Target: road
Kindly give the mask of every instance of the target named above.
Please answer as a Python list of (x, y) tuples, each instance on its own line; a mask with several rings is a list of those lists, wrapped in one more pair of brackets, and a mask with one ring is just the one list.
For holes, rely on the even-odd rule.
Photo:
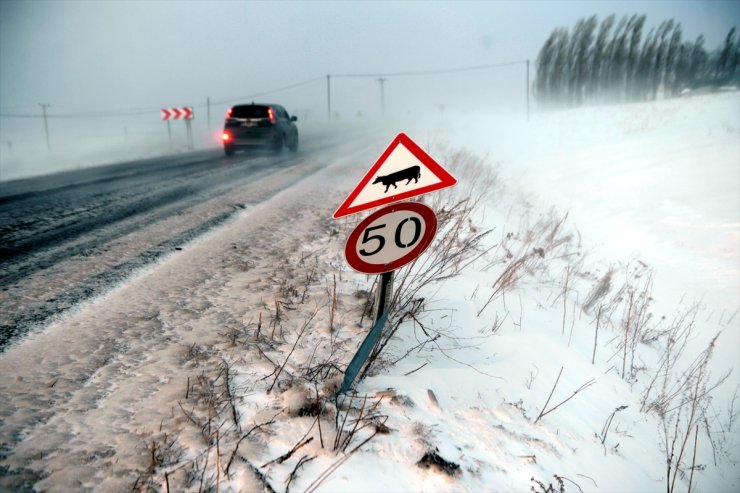
[[(316, 136), (309, 140), (304, 139), (297, 153), (284, 152), (277, 155), (258, 151), (226, 158), (219, 148), (7, 182), (0, 185), (0, 351), (32, 328), (42, 326), (85, 300), (102, 294), (140, 269), (226, 221), (236, 213), (270, 197), (291, 184), (322, 167), (321, 152), (336, 144), (336, 137)], [(225, 197), (235, 190), (245, 190), (237, 200)]]

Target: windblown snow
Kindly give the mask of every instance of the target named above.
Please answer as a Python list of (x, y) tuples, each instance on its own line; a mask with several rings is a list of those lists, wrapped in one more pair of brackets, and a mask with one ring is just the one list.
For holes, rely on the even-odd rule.
[(664, 101), (533, 114), (530, 122), (519, 116), (467, 114), (452, 122), (435, 121), (387, 130), (405, 131), (458, 178), (459, 185), (430, 199), (439, 214), (466, 197), (482, 197), (465, 226), (468, 233), (490, 231), (479, 244), (480, 254), (453, 278), (420, 286), (396, 333), (370, 374), (356, 385), (356, 393), (334, 400), (330, 395), (371, 324), (368, 308), (374, 278), (350, 271), (343, 257), (344, 240), (363, 215), (332, 221), (331, 214), (390, 141), (357, 141), (326, 159), (323, 169), (259, 205), (48, 327), (40, 329), (0, 355), (0, 491), (323, 491), (680, 491), (737, 491), (740, 487), (738, 424), (740, 335), (740, 96), (734, 92)]

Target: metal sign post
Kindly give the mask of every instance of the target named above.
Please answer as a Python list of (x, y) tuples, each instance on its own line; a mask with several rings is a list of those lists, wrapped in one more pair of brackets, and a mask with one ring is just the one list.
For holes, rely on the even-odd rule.
[(187, 142), (188, 150), (193, 150), (194, 148), (192, 129), (191, 124), (191, 120), (187, 118), (186, 123), (186, 128)]
[(169, 139), (170, 151), (173, 149), (172, 142), (172, 137), (170, 124), (170, 120), (184, 119), (186, 121), (187, 143), (188, 150), (193, 150), (194, 147), (191, 124), (190, 122), (193, 118), (193, 107), (179, 107), (177, 108), (166, 108), (161, 110), (161, 119), (167, 121), (168, 135)]
[(380, 319), (390, 308), (389, 304), (393, 296), (393, 283), (395, 270), (390, 272), (382, 273), (378, 279), (379, 284), (377, 294), (376, 292), (375, 307), (375, 313), (374, 322), (377, 323)]
[(341, 386), (338, 393), (344, 393), (350, 389), (355, 379), (362, 369), (366, 361), (379, 339), (388, 317), (390, 308), (389, 304), (392, 297), (392, 287), (394, 275), (394, 271), (390, 271), (379, 276), (379, 283), (375, 303), (375, 314), (373, 326), (345, 371), (345, 375)]
[(171, 152), (173, 147), (172, 144), (172, 137), (170, 121), (168, 120), (166, 120), (168, 133), (169, 141), (169, 149)]

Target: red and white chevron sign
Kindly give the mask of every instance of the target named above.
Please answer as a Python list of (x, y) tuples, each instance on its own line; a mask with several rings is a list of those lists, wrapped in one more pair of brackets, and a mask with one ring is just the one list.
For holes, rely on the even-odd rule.
[(162, 120), (171, 120), (184, 119), (188, 120), (193, 119), (193, 111), (192, 107), (180, 107), (182, 108), (177, 108), (161, 109), (161, 116)]

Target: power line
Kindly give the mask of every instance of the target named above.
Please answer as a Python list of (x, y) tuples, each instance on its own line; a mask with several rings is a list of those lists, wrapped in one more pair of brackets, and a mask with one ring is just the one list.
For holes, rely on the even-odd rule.
[[(81, 118), (110, 117), (131, 116), (149, 114), (160, 111), (160, 109), (148, 109), (146, 110), (134, 110), (130, 111), (124, 110), (96, 111), (84, 112), (64, 113), (48, 114), (46, 118)], [(0, 117), (13, 118), (43, 118), (43, 115), (37, 114), (0, 113)]]
[[(159, 113), (162, 107), (152, 108), (117, 109), (115, 110), (103, 110), (47, 114), (46, 118), (85, 118), (108, 117), (115, 117), (149, 115), (153, 113)], [(322, 80), (323, 76), (314, 78), (297, 83), (258, 93), (242, 97), (225, 99), (220, 101), (210, 101), (211, 105), (216, 104), (220, 104), (250, 99), (284, 91), (290, 89), (302, 86)], [(0, 112), (0, 117), (11, 118), (44, 118), (43, 114), (12, 113)], [(205, 108), (209, 103), (201, 103), (194, 105), (188, 105), (193, 108)]]
[(330, 77), (353, 78), (375, 78), (380, 83), (381, 97), (381, 114), (385, 113), (384, 82), (391, 77), (424, 76), (467, 72), (512, 66), (526, 64), (527, 82), (526, 81), (527, 99), (527, 115), (529, 119), (529, 60), (519, 60), (489, 64), (462, 67), (412, 71), (373, 73), (337, 74), (331, 74), (326, 76), (328, 121), (331, 121), (331, 100)]
[(16, 114), (4, 113), (0, 113), (0, 117), (17, 118), (42, 118), (43, 116), (44, 115), (36, 114)]
[[(225, 99), (218, 101), (211, 101), (189, 106), (195, 108), (211, 107), (209, 105), (229, 103), (248, 100), (304, 86), (322, 80), (326, 77), (327, 83), (327, 91), (329, 91), (329, 82), (331, 77), (354, 78), (370, 77), (380, 79), (391, 77), (424, 76), (466, 72), (498, 68), (528, 63), (527, 59), (507, 62), (451, 68), (412, 71), (392, 72), (334, 74), (312, 78), (296, 83), (265, 91), (244, 96)], [(146, 108), (137, 108), (106, 110), (87, 111), (47, 114), (16, 113), (0, 112), (0, 117), (7, 118), (64, 118), (68, 119), (79, 118), (95, 118), (118, 117), (148, 115), (159, 112), (161, 107), (148, 107)], [(327, 92), (327, 99), (330, 100), (330, 93)]]
[(325, 78), (321, 76), (286, 86), (271, 90), (253, 94), (247, 96), (231, 98), (219, 101), (214, 101), (210, 104), (220, 104), (233, 102), (247, 100), (283, 91), (295, 88), (313, 83)]
[(371, 77), (375, 78), (388, 77), (417, 76), (434, 75), (481, 70), (524, 64), (526, 60), (515, 61), (473, 66), (416, 71), (393, 72), (371, 73), (341, 74), (332, 74), (332, 77), (345, 77), (349, 78), (356, 77)]

